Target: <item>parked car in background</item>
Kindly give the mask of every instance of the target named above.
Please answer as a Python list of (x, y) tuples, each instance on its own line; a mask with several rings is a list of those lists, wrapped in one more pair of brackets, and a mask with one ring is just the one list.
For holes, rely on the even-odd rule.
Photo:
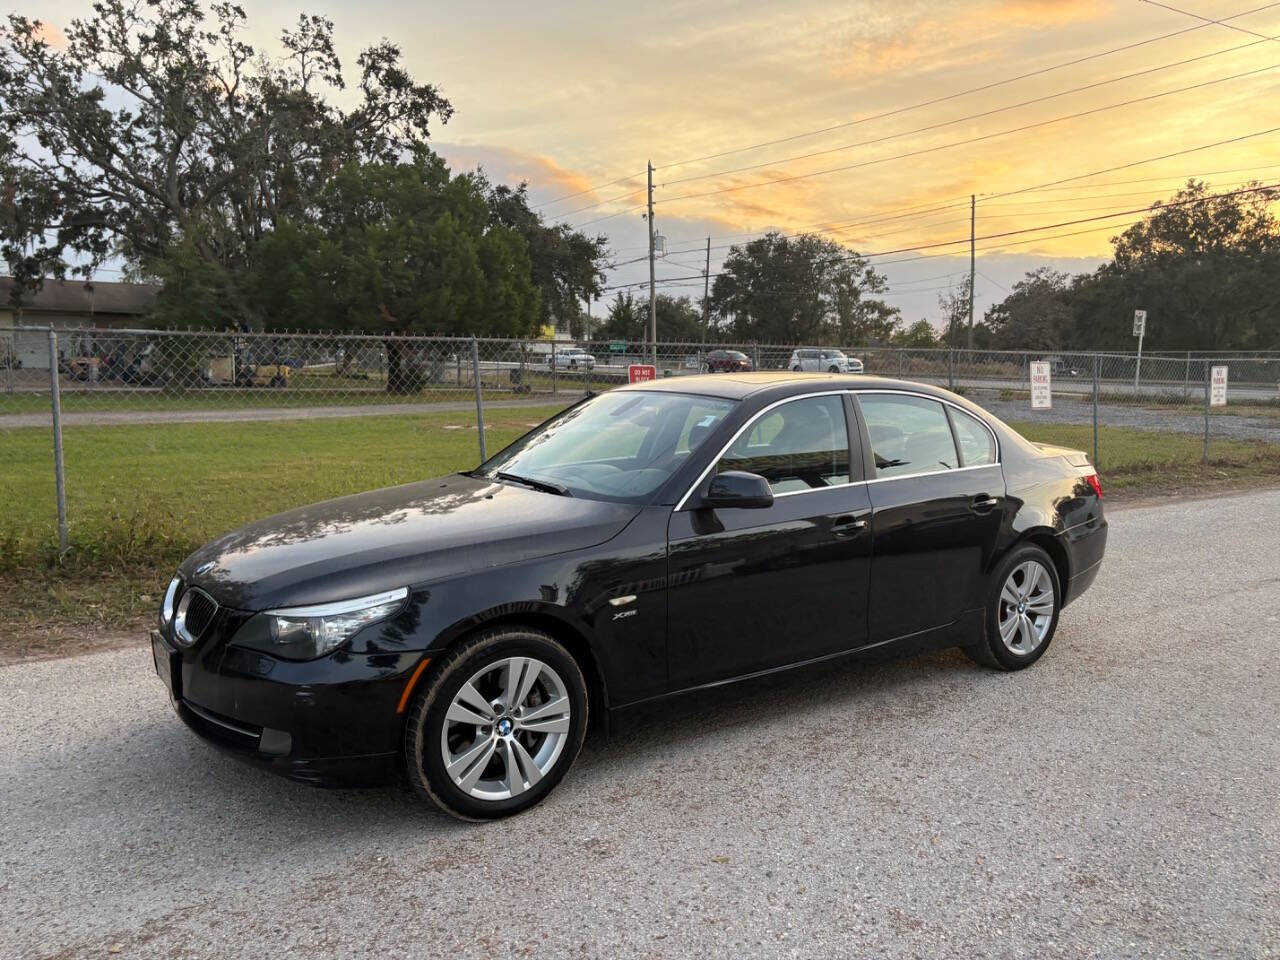
[(557, 347), (547, 358), (548, 366), (559, 369), (593, 369), (596, 364), (596, 358), (581, 348), (577, 347)]
[(1044, 358), (1044, 361), (1050, 364), (1050, 372), (1053, 377), (1077, 377), (1081, 376), (1079, 368), (1074, 363), (1074, 358), (1064, 358), (1060, 356), (1049, 356)]
[[(1062, 609), (1089, 588), (1100, 568), (1108, 533), (1098, 475), (1082, 451), (1031, 443), (977, 405), (937, 387), (898, 380), (758, 372), (733, 376), (690, 376), (637, 384), (590, 396), (536, 428), (473, 470), (305, 506), (226, 534), (186, 558), (166, 591), (152, 640), (155, 668), (180, 719), (205, 740), (242, 759), (309, 784), (351, 785), (403, 776), (421, 798), (467, 820), (515, 814), (542, 799), (567, 772), (582, 745), (589, 718), (739, 679), (772, 673), (841, 656), (961, 646), (977, 663), (1008, 672), (1031, 666), (1049, 649)], [(795, 752), (795, 743), (760, 741), (743, 759), (756, 772)], [(1021, 702), (1013, 716), (1035, 723), (1042, 683), (1000, 697)]]
[(794, 372), (815, 372), (860, 374), (864, 372), (864, 365), (860, 359), (849, 357), (840, 350), (831, 348), (804, 348), (794, 350), (787, 367)]
[(752, 360), (745, 354), (739, 351), (719, 349), (709, 352), (706, 356), (704, 364), (706, 371), (711, 373), (724, 372), (744, 372), (753, 370)]

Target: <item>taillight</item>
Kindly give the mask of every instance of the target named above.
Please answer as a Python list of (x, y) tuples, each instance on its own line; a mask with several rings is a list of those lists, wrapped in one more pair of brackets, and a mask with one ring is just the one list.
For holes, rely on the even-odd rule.
[(1099, 499), (1103, 499), (1103, 492), (1098, 475), (1095, 473), (1087, 476), (1085, 480)]

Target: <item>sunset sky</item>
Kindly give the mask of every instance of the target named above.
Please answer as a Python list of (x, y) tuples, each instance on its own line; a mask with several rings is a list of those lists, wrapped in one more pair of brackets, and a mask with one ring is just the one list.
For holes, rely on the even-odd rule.
[[(838, 226), (827, 235), (861, 252), (895, 251), (957, 239), (967, 243), (880, 257), (906, 319), (935, 318), (938, 288), (961, 280), (968, 267), (968, 194), (978, 193), (977, 237), (1137, 208), (1172, 192), (1188, 176), (1202, 176), (1226, 190), (1252, 178), (1280, 182), (1280, 132), (1011, 196), (992, 196), (1280, 127), (1280, 40), (1280, 4), (1253, 0), (1175, 0), (1172, 5), (1214, 20), (1241, 15), (1226, 27), (1136, 0), (1005, 0), (857, 2), (544, 3), (407, 3), (367, 0), (361, 4), (311, 3), (305, 9), (334, 19), (345, 63), (352, 68), (357, 49), (386, 35), (401, 45), (415, 76), (438, 84), (457, 109), (451, 122), (432, 131), (436, 147), (457, 169), (481, 165), (494, 180), (527, 181), (544, 214), (607, 235), (619, 262), (644, 255), (646, 227), (640, 217), (646, 159), (656, 164), (656, 222), (671, 251), (657, 273), (670, 280), (700, 274), (706, 236), (712, 236), (712, 273), (729, 244), (762, 231)], [(979, 242), (978, 311), (998, 300), (1027, 269), (1047, 263), (1066, 270), (1090, 269), (1108, 254), (1110, 238), (1137, 215)], [(246, 3), (254, 43), (275, 52), (274, 37), (302, 8), (293, 3)], [(88, 10), (84, 3), (45, 2), (38, 14), (56, 26)], [(617, 267), (610, 285), (647, 278), (644, 262)], [(1136, 99), (1148, 100), (1015, 132), (1011, 130)], [(675, 280), (667, 292), (701, 296), (701, 281)], [(794, 139), (759, 149), (740, 149), (785, 137)]]

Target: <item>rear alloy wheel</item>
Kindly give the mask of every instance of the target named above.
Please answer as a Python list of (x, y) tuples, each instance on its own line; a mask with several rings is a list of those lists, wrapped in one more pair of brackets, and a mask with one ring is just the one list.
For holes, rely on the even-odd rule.
[(997, 568), (991, 582), (991, 594), (988, 599), (984, 636), (980, 643), (965, 648), (965, 652), (978, 663), (999, 669), (1012, 670), (1024, 668), (1035, 662), (1046, 650), (1055, 632), (1061, 600), (1061, 590), (1055, 566), (1047, 554), (1038, 546), (1027, 544), (1013, 551)]
[(488, 819), (516, 813), (540, 801), (562, 778), (581, 747), (586, 730), (587, 702), (585, 682), (578, 665), (561, 645), (541, 631), (516, 627), (497, 630), (465, 642), (445, 656), (412, 709), (406, 725), (405, 748), (407, 777), (417, 793), (453, 815), (466, 819)]

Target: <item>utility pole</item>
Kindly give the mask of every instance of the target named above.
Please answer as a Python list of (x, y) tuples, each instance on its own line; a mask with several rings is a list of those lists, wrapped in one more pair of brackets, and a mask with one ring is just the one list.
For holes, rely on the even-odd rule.
[(653, 363), (656, 368), (657, 362), (656, 302), (655, 297), (655, 239), (653, 201), (653, 167), (650, 160), (647, 164), (647, 212), (649, 255), (649, 338)]
[(706, 345), (709, 321), (708, 308), (709, 286), (709, 265), (711, 238), (707, 237), (706, 258), (704, 270), (704, 284), (703, 311), (703, 344)]
[(976, 261), (975, 238), (976, 208), (976, 195), (971, 195), (970, 275), (969, 280), (967, 348), (972, 351), (974, 330), (973, 326)]

